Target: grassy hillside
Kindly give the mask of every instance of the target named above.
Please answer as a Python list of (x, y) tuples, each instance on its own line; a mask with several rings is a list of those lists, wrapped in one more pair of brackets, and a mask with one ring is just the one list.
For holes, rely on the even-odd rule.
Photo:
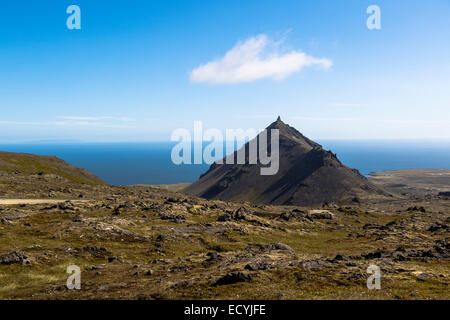
[(92, 185), (107, 184), (99, 178), (86, 170), (73, 166), (62, 160), (54, 156), (42, 156), (20, 153), (0, 152), (0, 172), (13, 173), (28, 174), (32, 175), (37, 174), (41, 175), (44, 174), (54, 174), (76, 183), (80, 183)]

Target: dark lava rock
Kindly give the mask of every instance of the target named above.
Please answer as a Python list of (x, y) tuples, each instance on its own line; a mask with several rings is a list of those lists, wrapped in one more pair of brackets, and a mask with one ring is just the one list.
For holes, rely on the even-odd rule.
[(427, 231), (434, 232), (441, 230), (449, 230), (450, 228), (450, 226), (449, 225), (438, 222), (436, 222), (427, 229)]
[(229, 273), (218, 279), (217, 278), (216, 282), (212, 285), (217, 286), (232, 284), (240, 282), (247, 282), (253, 280), (253, 278), (251, 274), (241, 272), (237, 272), (235, 273)]
[(157, 242), (165, 242), (173, 240), (173, 237), (169, 235), (163, 234), (161, 234), (157, 236), (156, 239)]
[(293, 219), (299, 219), (304, 220), (305, 217), (306, 219), (307, 213), (298, 209), (295, 209), (291, 212), (285, 212), (281, 214), (280, 213), (279, 219), (286, 221), (289, 221)]
[(338, 254), (338, 256), (337, 254), (333, 260), (334, 261), (346, 261), (350, 260), (350, 258), (344, 255), (342, 255)]
[(6, 219), (2, 218), (0, 218), (0, 223), (4, 224), (5, 225), (12, 226), (13, 224), (13, 223)]
[(394, 251), (393, 256), (394, 261), (404, 261), (408, 260), (406, 256), (401, 252), (395, 252)]
[(443, 240), (436, 240), (435, 243), (434, 247), (435, 251), (441, 254), (448, 254), (450, 250), (450, 238), (447, 238)]
[(170, 197), (165, 201), (165, 204), (176, 203), (181, 202), (181, 200), (176, 198)]
[(236, 221), (245, 220), (249, 219), (249, 212), (245, 207), (241, 207), (238, 209), (233, 211), (227, 210), (225, 214), (220, 215), (218, 219), (219, 222), (232, 221)]
[(435, 256), (432, 251), (433, 250), (410, 250), (412, 251), (408, 252), (408, 257), (417, 258), (434, 258)]
[(386, 226), (383, 226), (375, 224), (365, 224), (363, 227), (364, 230), (375, 229), (383, 230), (388, 229)]
[(123, 262), (123, 259), (119, 257), (108, 257), (108, 259), (107, 259), (109, 263), (115, 262), (116, 261)]
[(332, 213), (327, 210), (324, 210), (320, 211), (315, 211), (308, 213), (307, 217), (311, 218), (312, 219), (322, 219), (329, 220), (333, 219), (333, 213)]
[(205, 255), (208, 257), (207, 261), (212, 261), (219, 260), (223, 259), (221, 258), (223, 257), (216, 252), (210, 252)]
[(16, 252), (16, 251), (11, 253), (2, 255), (0, 257), (0, 264), (8, 265), (15, 264), (24, 264), (29, 263), (27, 255), (21, 252)]
[(270, 252), (274, 250), (289, 251), (287, 252), (293, 253), (295, 252), (291, 247), (282, 243), (277, 243), (273, 244), (269, 244), (265, 245), (258, 244), (257, 246), (261, 252)]
[(293, 217), (292, 213), (288, 212), (287, 213), (283, 213), (278, 217), (281, 219), (286, 221), (290, 221)]
[(411, 211), (419, 211), (424, 213), (425, 211), (426, 213), (426, 209), (422, 206), (421, 207), (413, 206), (415, 207), (410, 207), (406, 210), (410, 212)]
[(258, 261), (247, 264), (245, 267), (246, 270), (255, 271), (262, 270), (266, 270), (272, 268), (273, 268), (273, 266), (271, 262), (262, 260), (263, 261)]
[(302, 268), (310, 270), (315, 270), (321, 268), (325, 265), (325, 262), (321, 260), (304, 260), (306, 261), (301, 261), (299, 264)]
[(149, 270), (144, 273), (145, 276), (149, 276), (153, 275), (153, 271), (151, 270)]
[(58, 204), (58, 208), (61, 210), (74, 210), (74, 206), (72, 202), (68, 201), (61, 203)]
[(417, 275), (417, 281), (419, 281), (423, 282), (427, 280), (433, 279), (434, 277), (433, 275), (425, 273), (421, 273)]
[(371, 252), (364, 255), (363, 253), (362, 257), (364, 257), (366, 259), (373, 259), (380, 258), (382, 257), (384, 252), (380, 250), (376, 250), (378, 251)]
[(215, 203), (216, 204), (212, 204), (210, 207), (210, 209), (214, 210), (215, 209), (219, 209), (223, 210), (225, 209), (224, 205)]
[(90, 246), (86, 246), (81, 249), (85, 252), (89, 253), (96, 256), (101, 256), (107, 253), (107, 249), (104, 247)]
[(89, 271), (91, 270), (95, 270), (104, 269), (104, 266), (106, 265), (102, 264), (100, 265), (95, 265), (87, 268), (85, 269)]
[(218, 217), (218, 221), (221, 222), (232, 221), (233, 219), (231, 215), (229, 214), (223, 214)]
[(149, 262), (152, 264), (157, 264), (161, 263), (163, 264), (167, 264), (169, 261), (165, 259), (156, 259)]
[(160, 212), (159, 214), (159, 218), (162, 220), (169, 220), (176, 223), (181, 223), (186, 221), (186, 217), (185, 216), (181, 214), (177, 214), (170, 212)]

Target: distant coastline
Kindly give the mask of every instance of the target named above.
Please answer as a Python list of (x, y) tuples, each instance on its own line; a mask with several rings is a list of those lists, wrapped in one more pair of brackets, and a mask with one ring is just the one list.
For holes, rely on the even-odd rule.
[[(122, 143), (81, 143), (77, 142), (65, 143), (46, 143), (6, 144), (0, 144), (0, 150), (4, 151), (29, 153), (41, 155), (55, 155), (75, 166), (81, 167), (95, 174), (108, 183), (115, 185), (134, 185), (138, 184), (151, 185), (169, 185), (194, 182), (209, 168), (208, 164), (178, 166), (171, 163), (170, 153), (174, 142)], [(379, 140), (319, 140), (326, 150), (330, 150), (337, 154), (342, 162), (349, 167), (358, 169), (362, 174), (368, 177), (371, 172), (377, 172), (389, 170), (414, 169), (450, 169), (450, 142), (444, 141), (401, 141), (391, 140), (387, 141)]]

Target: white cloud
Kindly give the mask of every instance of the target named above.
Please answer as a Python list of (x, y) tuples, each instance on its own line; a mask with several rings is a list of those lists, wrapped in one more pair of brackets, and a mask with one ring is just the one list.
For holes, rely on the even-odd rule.
[(325, 58), (315, 58), (299, 50), (282, 53), (280, 47), (283, 41), (276, 42), (269, 39), (266, 35), (262, 34), (248, 39), (246, 41), (237, 43), (234, 47), (227, 52), (223, 58), (203, 64), (191, 71), (190, 78), (191, 82), (198, 83), (206, 83), (227, 84), (251, 82), (261, 79), (268, 78), (276, 80), (281, 80), (306, 67), (313, 66), (318, 66), (324, 69), (329, 69), (332, 65), (332, 61)]

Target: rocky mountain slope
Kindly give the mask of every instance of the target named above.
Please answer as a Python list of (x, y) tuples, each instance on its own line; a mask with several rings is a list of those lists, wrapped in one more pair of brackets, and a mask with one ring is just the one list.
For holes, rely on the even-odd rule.
[(53, 156), (44, 156), (22, 153), (0, 152), (0, 173), (23, 175), (37, 175), (41, 176), (46, 175), (55, 175), (72, 182), (92, 185), (107, 184), (99, 178), (86, 170), (72, 166), (63, 160)]
[[(231, 201), (247, 201), (258, 204), (295, 205), (304, 205), (308, 206), (341, 201), (350, 201), (357, 198), (367, 198), (375, 196), (388, 196), (387, 192), (372, 183), (357, 171), (346, 166), (339, 161), (336, 155), (329, 151), (324, 150), (320, 145), (312, 141), (293, 128), (286, 124), (279, 118), (267, 128), (268, 132), (272, 129), (279, 129), (279, 170), (277, 174), (270, 176), (260, 174), (261, 163), (257, 165), (241, 164), (213, 164), (207, 172), (196, 182), (186, 188), (184, 192), (209, 199), (217, 199)], [(244, 146), (248, 158), (249, 143)]]

